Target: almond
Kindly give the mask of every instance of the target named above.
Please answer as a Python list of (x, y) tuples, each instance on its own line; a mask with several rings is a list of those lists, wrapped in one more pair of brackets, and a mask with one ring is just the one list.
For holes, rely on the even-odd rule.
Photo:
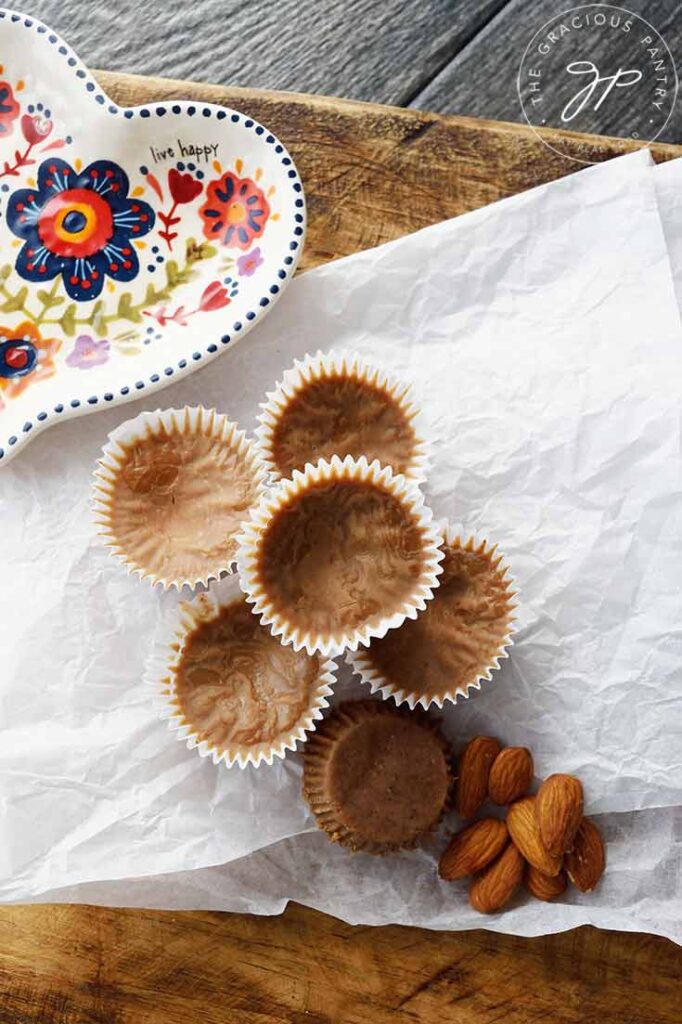
[(493, 763), (490, 772), (488, 784), (488, 795), (495, 804), (506, 805), (523, 796), (527, 793), (532, 781), (534, 770), (532, 754), (526, 747), (507, 747), (500, 752)]
[(516, 801), (509, 807), (506, 820), (509, 833), (513, 841), (525, 859), (540, 871), (552, 877), (557, 875), (561, 869), (562, 862), (561, 857), (555, 857), (546, 850), (541, 840), (539, 828), (535, 814), (535, 805), (536, 797), (529, 796)]
[(476, 822), (454, 835), (448, 847), (440, 859), (439, 868), (440, 877), (447, 881), (452, 881), (480, 871), (500, 853), (508, 841), (508, 831), (504, 822), (493, 818), (487, 818)]
[(502, 746), (496, 738), (481, 736), (472, 739), (464, 750), (460, 758), (458, 769), (458, 778), (456, 794), (456, 808), (459, 815), (464, 818), (473, 818), (487, 795), (489, 775), (491, 766)]
[(566, 873), (562, 870), (554, 877), (545, 874), (529, 863), (526, 867), (524, 879), (525, 887), (535, 898), (545, 901), (550, 901), (563, 893), (567, 885)]
[(565, 861), (565, 866), (568, 876), (573, 884), (582, 892), (588, 892), (594, 889), (601, 877), (605, 867), (605, 850), (602, 838), (598, 829), (590, 819), (583, 818), (575, 835), (572, 851), (566, 854)]
[(583, 788), (579, 780), (571, 775), (561, 774), (553, 774), (543, 782), (537, 794), (535, 806), (535, 812), (543, 845), (552, 856), (560, 856), (571, 849), (575, 835), (583, 815)]
[(472, 907), (481, 913), (490, 913), (500, 910), (512, 897), (519, 885), (523, 876), (524, 860), (520, 853), (513, 843), (509, 843), (499, 857), (473, 878), (469, 890), (469, 900)]

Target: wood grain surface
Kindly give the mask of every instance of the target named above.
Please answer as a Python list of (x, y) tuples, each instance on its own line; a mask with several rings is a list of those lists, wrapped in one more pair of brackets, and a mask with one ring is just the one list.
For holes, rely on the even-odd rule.
[[(24, 6), (64, 36), (88, 65), (186, 79), (197, 78), (229, 85), (325, 94), (441, 112), (522, 122), (523, 118), (516, 91), (516, 74), (527, 43), (546, 20), (577, 5), (580, 0), (421, 0), (418, 4), (397, 0), (279, 0), (195, 0), (191, 3), (169, 5), (166, 0), (120, 0), (98, 4), (69, 0), (26, 0)], [(666, 40), (675, 59), (682, 53), (682, 6), (678, 0), (629, 0), (623, 6), (649, 20)], [(627, 124), (626, 109), (631, 100), (626, 90), (616, 90), (598, 116), (597, 130), (603, 134), (609, 109), (619, 124)], [(682, 142), (682, 102), (663, 135), (665, 141)], [(590, 41), (590, 56), (600, 58), (599, 39)]]
[[(544, 22), (579, 4), (578, 0), (511, 0), (484, 23), (467, 45), (457, 51), (450, 60), (410, 101), (413, 107), (437, 111), (515, 121), (523, 121), (515, 82), (525, 47)], [(627, 3), (616, 4), (650, 21), (666, 41), (674, 60), (679, 58), (682, 48), (682, 3), (676, 0), (628, 0)], [(607, 131), (606, 125), (610, 122), (623, 127), (628, 124), (627, 109), (633, 98), (624, 90), (617, 90), (597, 117), (600, 132)], [(603, 68), (610, 65), (609, 37), (591, 36), (589, 56)], [(660, 137), (662, 141), (682, 142), (682, 105), (678, 100), (669, 122)]]
[(480, 931), (440, 933), (397, 927), (355, 928), (315, 912), (292, 905), (282, 917), (262, 918), (212, 913), (166, 913), (82, 907), (8, 908), (0, 912), (0, 1024), (338, 1024), (541, 1024), (679, 1024), (680, 961), (678, 948), (662, 940), (584, 928), (562, 935), (527, 940)]
[(506, 0), (424, 0), (408, 4), (401, 0), (277, 0), (194, 0), (190, 3), (168, 5), (167, 0), (120, 0), (97, 4), (71, 0), (26, 0), (24, 6), (62, 35), (89, 67), (99, 66), (147, 75), (193, 78), (244, 87), (299, 90), (405, 106), (472, 39), (480, 28), (506, 4)]
[[(415, 929), (351, 927), (313, 911), (293, 906), (281, 917), (264, 919), (237, 915), (33, 906), (0, 909), (0, 1024), (337, 1024), (384, 1024), (406, 1022), (472, 1024), (551, 1022), (559, 1024), (678, 1024), (681, 972), (679, 949), (664, 939), (584, 928), (562, 935), (525, 940), (479, 931), (440, 934)], [(527, 128), (314, 98), (99, 74), (104, 87), (121, 104), (189, 96), (230, 104), (262, 120), (278, 133), (296, 158), (306, 188), (310, 223), (304, 266), (309, 267), (378, 243), (567, 173), (578, 166), (552, 152)], [(576, 137), (569, 142), (574, 156), (601, 160), (630, 148), (626, 142)], [(659, 147), (659, 158), (679, 155), (675, 147)]]

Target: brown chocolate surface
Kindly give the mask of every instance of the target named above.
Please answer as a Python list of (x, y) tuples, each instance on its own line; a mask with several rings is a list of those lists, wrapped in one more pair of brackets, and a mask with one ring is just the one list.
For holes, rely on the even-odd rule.
[(333, 373), (314, 379), (300, 388), (288, 402), (272, 432), (271, 449), (273, 462), (282, 476), (289, 477), (295, 468), (303, 469), (306, 463), (315, 463), (322, 458), (329, 460), (332, 455), (359, 457), (365, 455), (370, 462), (375, 459), (401, 473), (409, 469), (416, 450), (416, 436), (412, 424), (399, 402), (384, 388), (349, 374)]
[(284, 739), (296, 728), (313, 702), (320, 669), (318, 658), (282, 645), (259, 621), (244, 600), (239, 599), (223, 608), (217, 619), (202, 623), (187, 638), (176, 673), (176, 692), (179, 705), (187, 721), (202, 739), (222, 750), (236, 745), (251, 747)]
[(441, 696), (471, 682), (491, 664), (509, 631), (511, 614), (508, 584), (489, 556), (478, 551), (444, 545), (445, 556), (440, 583), (426, 609), (416, 620), (409, 620), (384, 638), (372, 641), (367, 655), (375, 668), (393, 685), (410, 693), (432, 696)]
[(363, 701), (343, 705), (315, 733), (305, 754), (305, 791), (321, 825), (338, 841), (357, 849), (381, 852), (414, 845), (420, 837), (438, 822), (446, 806), (451, 779), (446, 746), (441, 736), (422, 714), (412, 712), (404, 713), (385, 703)]
[(324, 635), (356, 629), (399, 611), (414, 591), (423, 569), (423, 533), (412, 515), (398, 499), (377, 484), (346, 480), (313, 484), (305, 492), (294, 497), (273, 516), (263, 537), (257, 571), (263, 586), (276, 610), (293, 626)]
[(224, 567), (233, 560), (236, 552), (235, 538), (240, 525), (257, 499), (258, 489), (255, 473), (240, 453), (223, 441), (201, 435), (174, 433), (148, 437), (128, 446), (111, 493), (109, 517), (110, 529), (129, 561), (161, 578), (194, 580)]

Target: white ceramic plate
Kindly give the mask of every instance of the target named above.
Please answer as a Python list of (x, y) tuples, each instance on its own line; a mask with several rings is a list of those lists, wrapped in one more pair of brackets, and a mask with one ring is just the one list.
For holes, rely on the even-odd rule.
[(134, 108), (119, 108), (103, 92), (67, 44), (42, 23), (26, 15), (0, 9), (0, 467), (41, 430), (63, 419), (136, 398), (190, 373), (245, 335), (270, 309), (293, 275), (305, 237), (305, 205), (301, 181), (288, 151), (268, 129), (239, 112), (209, 104), (173, 101)]

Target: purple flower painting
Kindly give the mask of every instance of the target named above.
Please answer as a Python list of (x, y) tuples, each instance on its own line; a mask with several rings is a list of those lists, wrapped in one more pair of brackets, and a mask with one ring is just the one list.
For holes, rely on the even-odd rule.
[(240, 276), (245, 277), (251, 277), (255, 272), (264, 262), (261, 252), (260, 247), (256, 247), (248, 253), (244, 254), (237, 259), (237, 269)]
[(106, 339), (95, 341), (91, 336), (83, 334), (77, 337), (72, 351), (66, 359), (66, 364), (73, 368), (88, 369), (106, 363), (109, 357), (110, 342)]

